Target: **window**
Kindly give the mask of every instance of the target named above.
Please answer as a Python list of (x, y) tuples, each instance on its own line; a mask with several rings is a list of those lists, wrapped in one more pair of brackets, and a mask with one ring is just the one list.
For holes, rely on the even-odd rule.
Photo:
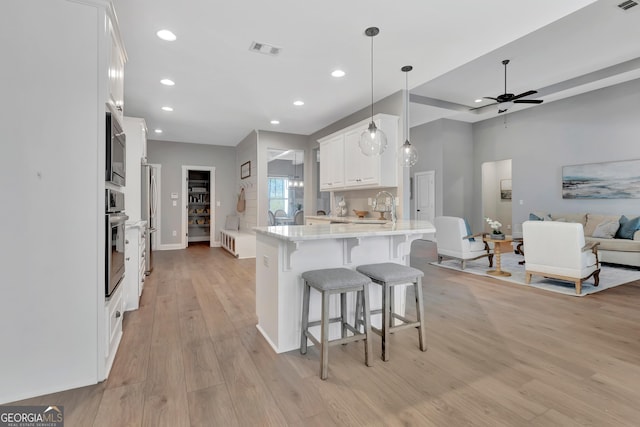
[(289, 214), (289, 181), (287, 177), (268, 177), (268, 196), (269, 210), (273, 212), (280, 209)]

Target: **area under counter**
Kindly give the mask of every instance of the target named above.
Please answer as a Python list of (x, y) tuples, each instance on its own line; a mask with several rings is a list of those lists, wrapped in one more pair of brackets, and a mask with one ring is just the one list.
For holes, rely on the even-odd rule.
[[(412, 241), (435, 232), (433, 225), (425, 221), (399, 221), (395, 224), (360, 224), (350, 223), (292, 226), (256, 227), (256, 313), (258, 317), (258, 329), (277, 353), (298, 349), (300, 345), (302, 298), (302, 273), (309, 270), (342, 267), (354, 269), (359, 265), (372, 263), (391, 262), (408, 265)], [(404, 314), (406, 286), (395, 286), (395, 312)], [(310, 320), (318, 320), (320, 316), (320, 295), (312, 291), (310, 306)], [(371, 286), (372, 309), (381, 307), (381, 291), (379, 286)], [(355, 295), (348, 299), (348, 315), (354, 317)], [(339, 301), (337, 297), (331, 301), (331, 317), (338, 313)], [(329, 332), (332, 337), (340, 334), (339, 324), (332, 324)], [(379, 319), (374, 318), (373, 323), (379, 325)]]

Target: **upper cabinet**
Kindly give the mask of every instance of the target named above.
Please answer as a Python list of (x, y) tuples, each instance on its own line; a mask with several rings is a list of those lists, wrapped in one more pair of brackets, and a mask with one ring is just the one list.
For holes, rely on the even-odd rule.
[(379, 156), (367, 156), (362, 153), (359, 146), (360, 135), (368, 128), (370, 120), (368, 119), (319, 140), (320, 148), (320, 191), (328, 191), (367, 188), (390, 187), (397, 187), (397, 170), (399, 161), (397, 157), (398, 125), (398, 117), (385, 114), (379, 114), (373, 117), (377, 127), (385, 132), (388, 144), (386, 150)]
[(340, 134), (320, 141), (320, 186), (321, 190), (326, 190), (330, 191), (334, 189), (344, 187), (344, 135)]
[(117, 31), (114, 27), (113, 21), (109, 20), (109, 30), (110, 39), (108, 76), (109, 80), (109, 97), (107, 101), (111, 106), (113, 111), (122, 119), (124, 112), (124, 69), (126, 57), (122, 44)]

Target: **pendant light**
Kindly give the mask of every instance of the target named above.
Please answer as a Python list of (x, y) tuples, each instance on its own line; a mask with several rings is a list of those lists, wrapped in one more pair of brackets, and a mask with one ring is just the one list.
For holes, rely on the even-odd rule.
[(365, 35), (371, 38), (371, 121), (367, 130), (362, 133), (360, 137), (359, 146), (363, 154), (369, 156), (373, 156), (382, 154), (386, 148), (387, 144), (387, 138), (383, 131), (377, 128), (373, 120), (374, 111), (373, 110), (374, 103), (373, 82), (373, 38), (379, 34), (379, 28), (375, 27), (370, 27), (365, 30)]
[(414, 68), (409, 65), (401, 67), (401, 69), (405, 74), (405, 84), (406, 93), (405, 95), (406, 99), (404, 115), (405, 115), (405, 127), (404, 131), (405, 135), (405, 141), (400, 150), (400, 159), (403, 167), (410, 167), (415, 165), (418, 160), (418, 155), (415, 148), (409, 141), (410, 128), (409, 127), (409, 109), (410, 95), (408, 87), (408, 73)]

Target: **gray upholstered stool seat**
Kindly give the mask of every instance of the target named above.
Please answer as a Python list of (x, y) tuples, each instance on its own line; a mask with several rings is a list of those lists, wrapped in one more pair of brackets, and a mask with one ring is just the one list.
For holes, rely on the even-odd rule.
[[(304, 272), (302, 276), (304, 283), (301, 340), (300, 352), (305, 355), (307, 351), (307, 339), (311, 340), (320, 351), (320, 377), (324, 380), (328, 375), (328, 346), (338, 344), (344, 344), (352, 341), (363, 340), (365, 347), (365, 364), (370, 367), (369, 356), (371, 352), (369, 301), (369, 286), (372, 282), (368, 277), (348, 268), (331, 268)], [(364, 326), (364, 333), (355, 328), (356, 321), (355, 317), (353, 325), (347, 322), (347, 305), (346, 298), (347, 292), (357, 292), (357, 305), (362, 313), (357, 321)], [(321, 293), (322, 303), (321, 320), (309, 322), (309, 313), (310, 291), (312, 287)], [(340, 294), (340, 317), (330, 318), (329, 305), (329, 297), (334, 294)], [(329, 323), (341, 322), (341, 338), (329, 340)], [(321, 336), (319, 340), (310, 332), (308, 328), (321, 325)], [(347, 335), (348, 330), (353, 335)]]
[[(426, 344), (424, 318), (424, 308), (422, 286), (422, 278), (424, 274), (421, 270), (395, 263), (378, 263), (358, 266), (356, 270), (369, 277), (373, 282), (383, 287), (382, 298), (382, 308), (377, 310), (371, 310), (370, 314), (382, 314), (382, 329), (372, 327), (371, 330), (382, 337), (382, 358), (385, 362), (389, 360), (388, 342), (390, 333), (407, 328), (418, 328), (419, 346), (422, 351), (426, 351)], [(393, 285), (412, 283), (414, 287), (416, 310), (416, 319), (409, 319), (394, 312)], [(359, 303), (356, 308), (356, 327), (359, 329), (362, 309)], [(401, 324), (395, 325), (395, 319), (401, 320)]]

